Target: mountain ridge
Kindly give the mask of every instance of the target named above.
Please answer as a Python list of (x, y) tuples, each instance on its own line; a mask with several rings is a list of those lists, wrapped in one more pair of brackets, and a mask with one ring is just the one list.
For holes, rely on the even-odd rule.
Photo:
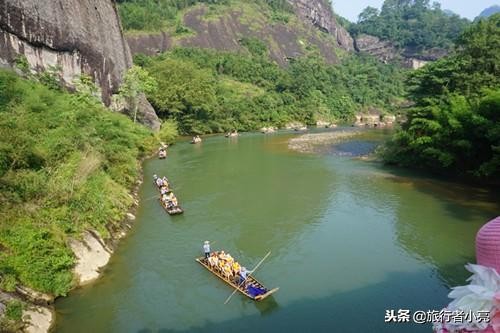
[(499, 12), (500, 12), (500, 5), (493, 5), (489, 7), (484, 9), (478, 16), (478, 18), (486, 18)]

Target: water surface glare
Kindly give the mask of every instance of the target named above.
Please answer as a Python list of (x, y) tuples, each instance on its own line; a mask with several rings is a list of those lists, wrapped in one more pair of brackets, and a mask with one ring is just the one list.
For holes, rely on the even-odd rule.
[[(488, 220), (500, 214), (500, 200), (490, 190), (439, 181), (411, 173), (388, 169), (378, 164), (329, 153), (318, 155), (297, 153), (288, 150), (287, 141), (293, 134), (271, 135), (248, 134), (236, 139), (208, 138), (200, 146), (181, 143), (172, 147), (166, 160), (149, 160), (144, 163), (145, 181), (140, 190), (141, 201), (134, 229), (120, 245), (100, 280), (57, 301), (57, 332), (255, 332), (430, 332), (430, 325), (400, 324), (384, 324), (385, 309), (440, 310), (446, 303), (450, 285), (464, 284), (467, 277), (463, 265), (474, 260), (474, 239), (476, 231)], [(269, 251), (273, 252), (255, 276), (269, 287), (281, 287), (273, 298), (258, 304), (236, 293), (228, 305), (222, 304), (232, 290), (194, 261), (205, 239), (215, 242), (212, 248), (223, 248), (248, 268), (252, 267)], [(154, 173), (168, 176), (185, 211), (183, 216), (169, 217), (159, 205), (151, 179)], [(341, 151), (352, 149), (345, 143)], [(362, 151), (368, 145), (360, 141)]]

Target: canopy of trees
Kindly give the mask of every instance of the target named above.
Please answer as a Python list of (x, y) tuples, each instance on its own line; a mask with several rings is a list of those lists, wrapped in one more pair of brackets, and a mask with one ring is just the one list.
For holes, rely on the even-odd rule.
[(267, 59), (267, 51), (264, 44), (250, 40), (241, 43), (248, 48), (249, 52), (240, 54), (193, 48), (179, 48), (158, 57), (150, 58), (143, 56), (136, 57), (136, 62), (144, 67), (159, 82), (156, 93), (147, 95), (161, 117), (177, 119), (181, 131), (185, 133), (200, 133), (220, 132), (232, 129), (253, 130), (265, 125), (275, 125), (280, 126), (290, 121), (300, 121), (311, 124), (319, 120), (341, 121), (350, 119), (358, 109), (367, 106), (377, 106), (383, 109), (389, 109), (404, 95), (403, 82), (403, 71), (396, 67), (382, 64), (369, 57), (347, 56), (339, 65), (327, 65), (322, 59), (312, 56), (292, 60), (287, 68), (282, 68)]
[(458, 40), (457, 50), (455, 54), (416, 71), (409, 79), (410, 91), (416, 105), (410, 112), (408, 122), (393, 138), (384, 153), (385, 161), (406, 166), (417, 166), (434, 171), (485, 179), (499, 183), (500, 179), (500, 13), (487, 20), (481, 20), (465, 31)]
[(385, 0), (382, 6), (381, 10), (373, 7), (368, 7), (364, 9), (360, 15), (357, 24), (350, 25), (350, 31), (355, 35), (362, 33), (373, 35), (385, 40), (389, 40), (399, 47), (424, 48), (451, 48), (455, 39), (459, 36), (470, 23), (467, 19), (461, 18), (457, 15), (451, 14), (442, 10), (439, 4), (435, 2), (431, 6), (429, 0)]

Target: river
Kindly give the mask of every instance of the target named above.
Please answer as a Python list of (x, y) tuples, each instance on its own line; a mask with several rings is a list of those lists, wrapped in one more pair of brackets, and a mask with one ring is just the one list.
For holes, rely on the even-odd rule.
[[(430, 332), (430, 325), (383, 323), (386, 310), (438, 310), (448, 303), (447, 294), (451, 286), (463, 284), (468, 276), (463, 265), (474, 260), (474, 236), (480, 226), (500, 212), (500, 201), (492, 191), (439, 180), (411, 172), (388, 168), (376, 163), (353, 158), (349, 152), (366, 151), (372, 141), (352, 140), (319, 154), (298, 153), (288, 149), (288, 140), (297, 134), (262, 135), (245, 134), (237, 139), (210, 137), (200, 145), (180, 143), (172, 147), (166, 160), (149, 160), (144, 163), (145, 181), (140, 190), (141, 201), (135, 227), (121, 244), (100, 279), (93, 285), (79, 289), (56, 302), (57, 318), (56, 332), (276, 332)], [(274, 297), (257, 304), (236, 293), (228, 305), (222, 304), (232, 290), (194, 261), (205, 239), (215, 242), (212, 247), (224, 249), (250, 269), (269, 251), (273, 252), (255, 275), (269, 287), (281, 287)], [(150, 179), (154, 173), (168, 176), (185, 211), (183, 216), (169, 217), (156, 200), (157, 192)]]

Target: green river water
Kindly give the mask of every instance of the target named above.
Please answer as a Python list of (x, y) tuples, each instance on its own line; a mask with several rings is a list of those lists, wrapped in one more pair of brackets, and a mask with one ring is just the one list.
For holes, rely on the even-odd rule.
[[(140, 190), (141, 201), (135, 227), (121, 244), (100, 279), (92, 285), (75, 291), (56, 302), (57, 318), (56, 332), (304, 332), (431, 332), (430, 325), (384, 323), (385, 309), (438, 310), (448, 303), (447, 294), (451, 286), (463, 284), (468, 275), (462, 265), (474, 261), (474, 237), (480, 226), (500, 213), (500, 201), (492, 191), (438, 180), (349, 157), (345, 153), (367, 150), (371, 143), (357, 140), (345, 143), (322, 154), (304, 154), (288, 150), (287, 142), (294, 134), (271, 135), (245, 134), (238, 139), (208, 138), (200, 145), (180, 143), (172, 147), (166, 160), (149, 160), (144, 163), (145, 181)], [(281, 287), (275, 296), (257, 304), (237, 293), (227, 305), (222, 304), (232, 290), (193, 260), (201, 254), (202, 242), (207, 239), (215, 242), (211, 248), (223, 248), (248, 268), (252, 267), (270, 250), (272, 254), (255, 275), (268, 287)], [(183, 216), (169, 217), (156, 200), (157, 192), (150, 179), (154, 173), (168, 176), (185, 211)]]

